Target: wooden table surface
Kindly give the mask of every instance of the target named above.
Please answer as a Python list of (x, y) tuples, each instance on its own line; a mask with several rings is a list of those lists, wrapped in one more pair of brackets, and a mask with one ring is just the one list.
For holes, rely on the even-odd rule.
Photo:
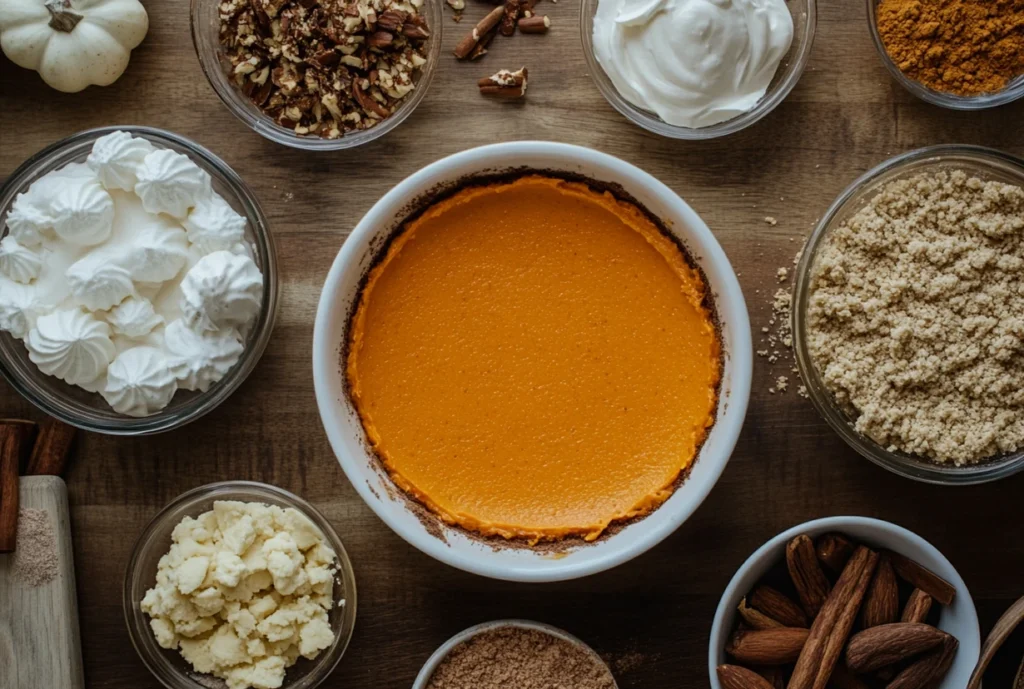
[[(584, 638), (611, 662), (624, 689), (696, 689), (707, 686), (707, 639), (718, 598), (738, 565), (761, 543), (792, 524), (823, 516), (853, 513), (893, 520), (930, 540), (958, 566), (978, 605), (984, 632), (1024, 588), (1024, 540), (1020, 536), (1024, 475), (986, 486), (954, 489), (922, 485), (889, 474), (857, 456), (830, 430), (805, 398), (768, 391), (791, 364), (757, 358), (749, 416), (733, 459), (709, 499), (680, 530), (652, 551), (612, 571), (573, 582), (550, 585), (519, 585), (486, 580), (437, 563), (400, 540), (359, 499), (336, 462), (318, 419), (310, 370), (312, 327), (321, 283), (349, 230), (380, 196), (400, 179), (442, 156), (479, 145), (518, 139), (556, 140), (593, 147), (632, 162), (669, 184), (708, 222), (739, 272), (756, 336), (768, 322), (778, 266), (789, 266), (802, 238), (832, 201), (856, 176), (892, 155), (932, 143), (979, 143), (1024, 155), (1024, 102), (984, 113), (952, 113), (919, 102), (890, 80), (871, 44), (862, 1), (820, 0), (816, 43), (810, 65), (792, 94), (773, 114), (740, 134), (706, 143), (676, 142), (643, 132), (607, 106), (588, 74), (579, 39), (578, 0), (541, 1), (554, 23), (549, 35), (499, 38), (482, 62), (460, 65), (449, 51), (487, 7), (472, 3), (462, 24), (453, 24), (446, 10), (443, 60), (429, 93), (413, 116), (393, 133), (358, 150), (320, 155), (294, 151), (266, 142), (227, 112), (202, 76), (189, 37), (187, 0), (146, 0), (151, 31), (116, 85), (68, 96), (49, 89), (35, 76), (0, 57), (0, 177), (45, 145), (85, 128), (119, 124), (153, 125), (191, 137), (224, 158), (250, 184), (270, 218), (280, 257), (281, 302), (275, 334), (257, 370), (228, 402), (184, 431), (133, 440), (84, 435), (68, 475), (87, 686), (138, 689), (158, 686), (132, 650), (123, 621), (121, 595), (124, 567), (136, 536), (158, 509), (186, 489), (227, 478), (269, 482), (301, 494), (321, 509), (340, 532), (353, 561), (359, 585), (359, 616), (352, 645), (325, 687), (405, 689), (436, 645), (468, 625), (500, 617), (528, 617), (560, 626)], [(475, 79), (524, 64), (530, 68), (530, 89), (526, 103), (495, 102), (478, 96)], [(29, 404), (0, 382), (0, 416), (39, 416)], [(987, 687), (1008, 686), (1007, 675)]]

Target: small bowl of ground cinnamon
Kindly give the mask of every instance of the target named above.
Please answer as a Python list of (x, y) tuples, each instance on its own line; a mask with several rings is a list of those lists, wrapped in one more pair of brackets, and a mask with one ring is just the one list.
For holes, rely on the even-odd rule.
[(607, 665), (592, 649), (579, 639), (558, 628), (526, 620), (499, 620), (470, 627), (449, 639), (428, 659), (413, 684), (413, 689), (547, 689), (554, 686), (563, 689), (619, 689), (615, 679)]
[(866, 0), (870, 27), (875, 44), (886, 68), (899, 83), (920, 99), (939, 106), (960, 110), (978, 110), (1006, 104), (1024, 96), (1024, 4), (1018, 0)]

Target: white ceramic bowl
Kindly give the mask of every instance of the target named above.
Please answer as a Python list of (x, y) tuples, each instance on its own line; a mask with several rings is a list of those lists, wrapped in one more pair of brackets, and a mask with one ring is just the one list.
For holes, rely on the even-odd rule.
[(466, 629), (452, 637), (438, 648), (431, 656), (424, 665), (414, 681), (412, 689), (426, 689), (431, 678), (440, 664), (456, 646), (484, 632), (503, 627), (516, 627), (540, 631), (580, 647), (594, 656), (601, 663), (605, 663), (596, 652), (581, 640), (565, 631), (550, 625), (522, 619), (508, 619), (483, 623)]
[(728, 638), (735, 627), (737, 605), (763, 577), (767, 572), (784, 559), (786, 544), (797, 535), (805, 533), (813, 537), (830, 532), (839, 532), (867, 545), (891, 550), (912, 559), (950, 582), (957, 591), (952, 606), (942, 606), (938, 626), (958, 639), (959, 647), (954, 663), (942, 684), (936, 689), (961, 689), (965, 686), (980, 656), (981, 636), (976, 608), (964, 581), (948, 559), (927, 541), (907, 529), (885, 521), (863, 517), (841, 516), (815, 520), (793, 527), (768, 541), (744, 562), (726, 588), (716, 612), (710, 636), (709, 667), (711, 689), (722, 689), (716, 673), (717, 666), (727, 661), (724, 650)]
[[(752, 348), (747, 308), (735, 274), (718, 242), (698, 215), (669, 188), (642, 170), (606, 154), (582, 147), (546, 142), (515, 142), (470, 149), (433, 163), (401, 182), (374, 205), (345, 241), (326, 279), (317, 311), (313, 348), (313, 372), (318, 406), (330, 443), (351, 483), (376, 514), (406, 541), (438, 560), (467, 571), (499, 579), (536, 582), (572, 579), (611, 568), (643, 553), (673, 532), (696, 510), (718, 480), (735, 446), (745, 416), (751, 384)], [(559, 556), (520, 548), (494, 548), (454, 528), (443, 528), (444, 540), (430, 533), (369, 451), (359, 418), (346, 393), (341, 362), (348, 321), (363, 279), (384, 242), (412, 210), (440, 189), (456, 185), (472, 175), (493, 174), (522, 168), (582, 175), (594, 180), (616, 184), (657, 217), (682, 241), (707, 278), (720, 321), (725, 356), (721, 393), (715, 423), (687, 480), (657, 511), (607, 537)]]

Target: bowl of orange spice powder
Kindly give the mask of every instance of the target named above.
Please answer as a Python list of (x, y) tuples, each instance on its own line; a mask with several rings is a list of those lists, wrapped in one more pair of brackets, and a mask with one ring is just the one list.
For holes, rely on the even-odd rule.
[(885, 66), (898, 82), (917, 97), (929, 103), (956, 110), (978, 110), (1006, 104), (1024, 96), (1024, 3), (1020, 0), (866, 0), (873, 39)]

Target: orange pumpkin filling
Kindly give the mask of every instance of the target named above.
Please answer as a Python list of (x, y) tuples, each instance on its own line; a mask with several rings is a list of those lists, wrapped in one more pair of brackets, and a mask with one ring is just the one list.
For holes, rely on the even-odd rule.
[(721, 367), (719, 334), (704, 304), (705, 284), (677, 246), (637, 207), (575, 182), (530, 175), (511, 182), (466, 188), (435, 204), (405, 226), (370, 273), (351, 324), (346, 369), (350, 392), (370, 442), (397, 485), (446, 521), (484, 535), (540, 541), (576, 536), (592, 541), (612, 523), (649, 513), (670, 496), (679, 478), (693, 461), (714, 418)]

